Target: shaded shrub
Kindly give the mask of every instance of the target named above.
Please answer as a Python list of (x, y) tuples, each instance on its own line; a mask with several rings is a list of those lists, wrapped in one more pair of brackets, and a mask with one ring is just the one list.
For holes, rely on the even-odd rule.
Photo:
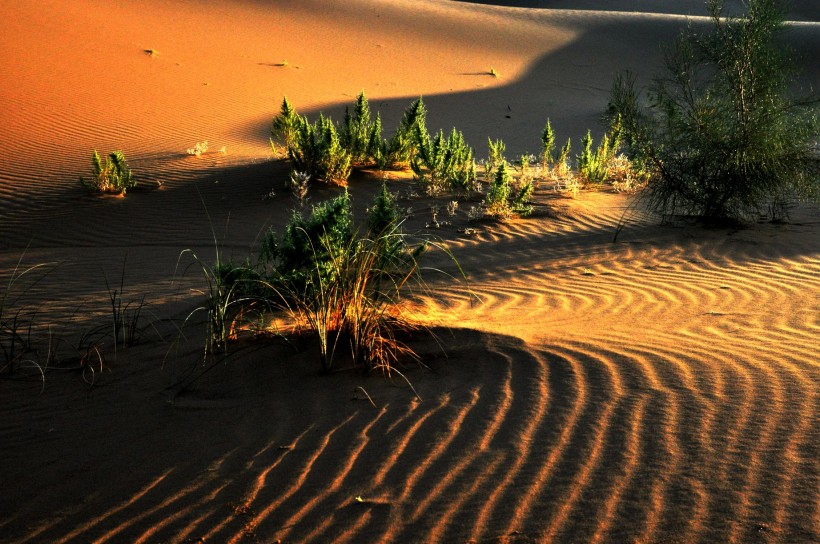
[(785, 201), (793, 197), (818, 196), (818, 163), (812, 152), (818, 133), (817, 99), (797, 98), (790, 89), (795, 81), (795, 63), (791, 55), (778, 40), (784, 28), (784, 10), (782, 4), (774, 0), (749, 0), (747, 13), (741, 17), (724, 17), (722, 1), (710, 0), (708, 6), (712, 27), (711, 32), (697, 33), (691, 29), (682, 33), (674, 46), (665, 52), (665, 72), (649, 89), (649, 101), (642, 100), (633, 75), (624, 73), (614, 80), (609, 110), (622, 116), (630, 156), (648, 169), (652, 176), (645, 194), (649, 207), (663, 214), (690, 214), (713, 220), (749, 220), (768, 209), (773, 216), (785, 214)]
[(288, 284), (292, 289), (301, 290), (307, 289), (317, 278), (327, 275), (331, 267), (328, 247), (335, 252), (338, 248), (347, 246), (353, 237), (351, 204), (349, 196), (346, 192), (341, 195), (312, 207), (311, 213), (307, 218), (300, 211), (294, 211), (279, 241), (274, 231), (269, 231), (263, 240), (259, 256), (259, 262), (263, 270), (263, 274), (272, 285)]

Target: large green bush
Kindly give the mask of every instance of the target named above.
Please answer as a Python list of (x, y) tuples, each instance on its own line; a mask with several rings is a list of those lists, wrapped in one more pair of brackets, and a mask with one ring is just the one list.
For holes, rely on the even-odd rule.
[(818, 190), (818, 162), (811, 149), (817, 144), (818, 123), (816, 99), (797, 98), (793, 92), (796, 77), (794, 60), (780, 40), (785, 27), (783, 6), (777, 0), (749, 0), (747, 13), (741, 17), (725, 17), (722, 1), (708, 0), (712, 28), (710, 32), (685, 31), (665, 55), (666, 73), (651, 86), (648, 101), (644, 101), (632, 74), (616, 77), (611, 96), (611, 111), (622, 116), (626, 143), (633, 158), (652, 173), (652, 178), (645, 193), (651, 207), (662, 214), (690, 214), (713, 220), (750, 220), (767, 210), (774, 217), (785, 213), (786, 203), (795, 197), (816, 195)]

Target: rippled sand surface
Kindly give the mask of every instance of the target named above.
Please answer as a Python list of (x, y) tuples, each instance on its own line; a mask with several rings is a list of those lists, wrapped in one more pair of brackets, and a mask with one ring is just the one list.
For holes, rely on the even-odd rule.
[[(797, 208), (788, 224), (759, 223), (742, 229), (706, 228), (681, 219), (668, 222), (635, 210), (631, 199), (602, 188), (569, 200), (544, 183), (536, 189), (534, 217), (503, 223), (468, 223), (466, 201), (448, 227), (425, 229), (432, 200), (420, 198), (401, 201), (414, 209), (407, 230), (438, 236), (458, 260), (467, 282), (431, 275), (431, 292), (411, 301), (416, 317), (435, 333), (411, 339), (426, 366), (400, 367), (417, 394), (398, 375), (319, 374), (315, 349), (306, 339), (237, 342), (227, 362), (202, 368), (201, 327), (175, 328), (197, 303), (202, 282), (185, 249), (212, 260), (215, 237), (226, 256), (242, 260), (268, 225), (281, 230), (294, 203), (280, 188), (289, 168), (266, 148), (270, 121), (285, 93), (303, 113), (340, 115), (363, 88), (390, 128), (412, 98), (424, 94), (430, 129), (458, 127), (483, 156), (486, 137), (503, 138), (511, 154), (535, 149), (547, 116), (562, 139), (596, 129), (614, 71), (639, 68), (646, 77), (660, 58), (657, 45), (682, 28), (690, 2), (630, 12), (632, 4), (588, 1), (572, 10), (566, 3), (361, 0), (348, 2), (234, 1), (212, 6), (196, 2), (0, 2), (0, 42), (7, 54), (0, 84), (4, 138), (0, 150), (0, 279), (4, 287), (16, 265), (57, 263), (19, 299), (37, 311), (38, 330), (65, 354), (83, 333), (108, 324), (109, 285), (118, 287), (124, 267), (124, 298), (146, 300), (145, 316), (154, 324), (140, 345), (105, 355), (105, 370), (93, 372), (68, 358), (48, 371), (44, 386), (35, 371), (0, 377), (0, 530), (3, 542), (820, 542), (820, 213), (815, 206)], [(123, 198), (93, 196), (76, 187), (93, 150), (123, 149), (142, 186)], [(787, 40), (812, 59), (820, 49), (814, 4), (795, 2)], [(359, 218), (380, 184), (374, 173), (358, 173), (349, 186)], [(424, 263), (459, 277), (452, 260), (433, 250)], [(391, 186), (407, 195), (411, 176), (394, 173)], [(210, 152), (194, 158), (184, 151), (207, 138)], [(336, 189), (316, 188), (314, 202), (336, 194)], [(614, 229), (625, 218), (626, 226), (613, 244)], [(804, 77), (817, 88), (816, 66)]]

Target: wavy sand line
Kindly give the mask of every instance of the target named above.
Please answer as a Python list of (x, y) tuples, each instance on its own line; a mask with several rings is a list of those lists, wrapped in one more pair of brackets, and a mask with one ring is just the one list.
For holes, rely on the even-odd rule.
[[(334, 476), (323, 475), (326, 480), (330, 480), (330, 484), (322, 492), (317, 494), (292, 515), (281, 523), (282, 530), (276, 534), (279, 539), (286, 539), (292, 526), (296, 524), (319, 505), (343, 486), (354, 464), (369, 442), (369, 434), (374, 425), (385, 415), (387, 409), (383, 407), (375, 417), (362, 429), (354, 440), (356, 444), (346, 456), (346, 461), (343, 462)], [(321, 525), (315, 531), (320, 535), (325, 526)]]
[(354, 413), (333, 428), (322, 437), (318, 448), (309, 456), (295, 481), (286, 489), (282, 493), (278, 493), (275, 500), (267, 504), (258, 514), (254, 514), (241, 533), (234, 534), (230, 539), (237, 540), (245, 533), (249, 531), (254, 532), (259, 525), (274, 511), (282, 504), (298, 492), (306, 480), (311, 474), (311, 468), (324, 452), (330, 443), (334, 434), (344, 427), (354, 419), (355, 415)]

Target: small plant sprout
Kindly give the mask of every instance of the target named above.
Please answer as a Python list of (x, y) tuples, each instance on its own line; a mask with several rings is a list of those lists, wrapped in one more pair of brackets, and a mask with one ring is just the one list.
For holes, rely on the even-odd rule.
[(308, 199), (307, 197), (309, 188), (310, 175), (306, 172), (291, 171), (289, 184), (292, 195), (299, 205), (300, 207), (304, 207)]
[(191, 155), (198, 157), (207, 152), (208, 148), (208, 141), (204, 139), (204, 141), (196, 143), (193, 148), (186, 149), (186, 154)]
[(432, 228), (439, 229), (441, 225), (438, 219), (439, 209), (436, 205), (430, 208), (431, 216), (431, 221), (426, 224), (426, 228)]
[(277, 66), (281, 67), (285, 67), (289, 66), (289, 62), (285, 59), (283, 59)]
[(489, 75), (496, 78), (500, 77), (500, 74), (492, 67), (490, 67), (489, 71)]
[(458, 209), (459, 204), (458, 201), (450, 201), (447, 205), (446, 211), (447, 210), (448, 217), (453, 217), (455, 216)]

